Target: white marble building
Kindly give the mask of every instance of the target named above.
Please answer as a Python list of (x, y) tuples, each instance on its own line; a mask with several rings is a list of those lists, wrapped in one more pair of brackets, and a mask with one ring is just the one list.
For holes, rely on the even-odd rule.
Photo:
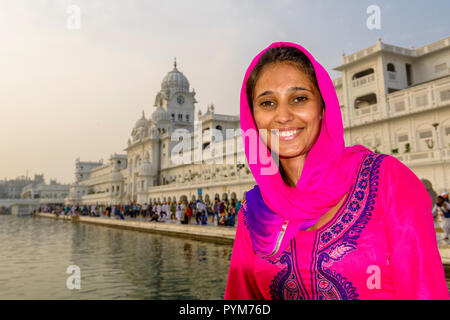
[(68, 196), (69, 192), (70, 185), (60, 184), (56, 180), (52, 180), (47, 184), (44, 179), (43, 175), (35, 175), (34, 180), (29, 184), (24, 187), (21, 194), (22, 199), (34, 200), (38, 204), (42, 205), (57, 204), (63, 204)]
[[(139, 203), (147, 203), (151, 201), (167, 201), (183, 199), (198, 199), (212, 200), (215, 198), (242, 199), (245, 192), (254, 186), (254, 180), (245, 164), (245, 156), (240, 135), (239, 117), (216, 114), (213, 105), (208, 106), (205, 114), (197, 113), (197, 122), (195, 118), (195, 93), (184, 74), (178, 70), (175, 62), (174, 67), (162, 80), (161, 89), (156, 95), (151, 118), (146, 118), (144, 111), (133, 128), (125, 150), (126, 154), (113, 154), (107, 163), (99, 162), (84, 162), (76, 159), (76, 181), (71, 187), (65, 203), (94, 204), (117, 204), (135, 201)], [(190, 141), (190, 147), (185, 148), (178, 163), (172, 155), (174, 148), (181, 145), (174, 132), (184, 132), (188, 138), (183, 141)], [(217, 141), (211, 137), (219, 133), (223, 140)], [(228, 128), (232, 133), (226, 142), (226, 132)], [(213, 163), (207, 165), (206, 160)]]
[[(175, 63), (173, 69), (163, 79), (160, 90), (156, 95), (151, 118), (146, 118), (144, 111), (133, 128), (124, 154), (112, 154), (108, 163), (76, 161), (76, 181), (71, 187), (67, 203), (99, 204), (180, 200), (201, 198), (207, 200), (230, 198), (242, 199), (255, 182), (247, 166), (240, 133), (239, 116), (216, 114), (213, 105), (209, 105), (205, 114), (198, 113), (195, 121), (195, 91), (190, 89), (189, 81), (177, 68)], [(380, 39), (372, 46), (349, 55), (342, 55), (341, 65), (335, 68), (343, 75), (334, 81), (343, 116), (346, 145), (362, 144), (377, 152), (394, 155), (412, 169), (428, 188), (432, 188), (440, 193), (450, 189), (450, 65), (450, 37), (416, 49), (399, 47), (383, 43)], [(174, 134), (183, 128), (190, 135), (191, 147), (181, 155), (185, 163), (180, 163), (172, 153), (180, 144)], [(212, 139), (218, 133), (223, 133), (224, 141)], [(226, 137), (227, 128), (231, 135)]]
[(450, 187), (450, 36), (419, 48), (405, 48), (383, 43), (380, 38), (377, 43), (369, 47), (349, 55), (342, 55), (341, 65), (334, 69), (342, 72), (342, 76), (334, 81), (343, 116), (346, 145), (361, 144), (382, 153), (394, 155), (414, 172), (429, 189), (431, 183), (434, 190), (439, 193), (447, 191)]

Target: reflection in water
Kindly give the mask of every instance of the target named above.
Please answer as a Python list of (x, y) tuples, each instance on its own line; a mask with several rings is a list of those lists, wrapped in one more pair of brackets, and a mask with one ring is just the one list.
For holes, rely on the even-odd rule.
[[(231, 253), (232, 246), (139, 232), (43, 218), (9, 216), (0, 216), (0, 299), (223, 299)], [(68, 265), (78, 265), (81, 270), (81, 290), (69, 290), (66, 286), (67, 279), (70, 275), (65, 273)]]

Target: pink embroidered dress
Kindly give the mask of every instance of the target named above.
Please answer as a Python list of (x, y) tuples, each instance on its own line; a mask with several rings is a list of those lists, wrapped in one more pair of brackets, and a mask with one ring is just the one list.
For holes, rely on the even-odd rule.
[[(305, 231), (312, 224), (330, 207), (339, 202), (327, 203), (327, 197), (323, 196), (323, 208), (316, 204), (318, 210), (309, 212), (297, 202), (300, 196), (293, 196), (301, 187), (286, 191), (288, 198), (282, 199), (283, 189), (276, 193), (264, 179), (279, 179), (279, 177), (260, 177), (255, 170), (258, 165), (250, 166), (259, 185), (249, 192), (238, 214), (238, 223), (224, 299), (276, 299), (280, 300), (307, 299), (449, 299), (442, 262), (439, 254), (431, 211), (431, 200), (422, 183), (411, 170), (394, 157), (383, 154), (376, 154), (360, 145), (352, 155), (353, 162), (343, 161), (339, 170), (347, 172), (349, 189), (338, 182), (328, 188), (342, 192), (335, 197), (339, 200), (347, 193), (343, 204), (331, 220), (317, 230)], [(334, 100), (324, 97), (327, 109), (322, 130), (334, 120), (342, 124), (342, 118), (335, 112), (331, 118), (332, 108), (339, 110)], [(241, 126), (246, 130), (245, 119), (250, 114), (245, 111), (248, 106), (241, 93)], [(318, 65), (308, 53), (316, 71), (322, 95), (324, 95), (324, 80), (318, 72)], [(306, 192), (310, 186), (324, 182), (325, 178), (313, 180), (304, 186)], [(287, 203), (298, 207), (298, 211), (285, 213)], [(270, 47), (282, 44), (295, 46), (307, 54), (306, 49), (291, 43), (274, 43)], [(311, 162), (312, 156), (308, 155), (304, 169), (313, 168)], [(326, 195), (326, 189), (315, 188), (316, 193)], [(260, 53), (247, 71), (245, 82)], [(348, 150), (342, 147), (342, 154)], [(330, 199), (335, 195), (330, 192)]]
[(233, 250), (225, 299), (419, 299), (448, 299), (449, 295), (441, 260), (437, 247), (436, 237), (431, 214), (431, 202), (424, 201), (426, 191), (418, 178), (403, 164), (391, 156), (372, 154), (367, 155), (358, 171), (357, 178), (343, 205), (330, 221), (319, 229), (311, 231), (300, 231), (290, 242), (287, 248), (275, 259), (262, 258), (254, 253), (246, 220), (247, 204), (244, 202), (238, 216), (238, 226)]

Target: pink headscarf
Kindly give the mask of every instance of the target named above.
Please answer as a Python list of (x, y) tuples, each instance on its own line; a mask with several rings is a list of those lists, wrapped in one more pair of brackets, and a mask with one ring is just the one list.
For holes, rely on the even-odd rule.
[[(252, 190), (247, 193), (247, 211), (249, 223), (249, 228), (255, 251), (262, 255), (275, 255), (282, 251), (299, 230), (305, 230), (316, 223), (320, 217), (338, 203), (349, 190), (356, 178), (357, 170), (365, 154), (373, 152), (363, 146), (359, 145), (348, 147), (344, 145), (342, 116), (333, 83), (325, 69), (317, 62), (310, 53), (301, 46), (291, 42), (275, 42), (262, 51), (254, 58), (246, 72), (241, 90), (240, 103), (240, 121), (243, 132), (250, 130), (257, 130), (246, 96), (246, 83), (251, 72), (264, 52), (272, 47), (287, 46), (294, 47), (302, 51), (310, 60), (314, 68), (318, 83), (319, 89), (325, 104), (325, 108), (319, 137), (307, 155), (301, 176), (295, 188), (288, 186), (283, 180), (279, 171), (271, 175), (261, 174), (262, 168), (276, 165), (274, 159), (270, 157), (270, 164), (264, 165), (267, 161), (261, 161), (259, 154), (271, 154), (258, 134), (259, 148), (264, 149), (258, 153), (258, 163), (250, 163), (250, 149), (256, 147), (244, 138), (245, 151), (250, 169), (258, 185)], [(264, 203), (251, 207), (251, 203), (257, 203), (255, 195), (260, 192)], [(264, 207), (273, 213), (273, 215), (256, 212), (255, 208), (265, 210)], [(282, 241), (276, 245), (283, 227)]]

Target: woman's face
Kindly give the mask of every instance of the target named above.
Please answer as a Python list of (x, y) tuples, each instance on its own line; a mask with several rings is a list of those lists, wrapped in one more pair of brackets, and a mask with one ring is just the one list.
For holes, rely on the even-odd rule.
[(269, 63), (264, 67), (256, 83), (253, 95), (253, 115), (257, 129), (267, 129), (267, 140), (262, 136), (269, 149), (271, 149), (271, 131), (279, 140), (279, 158), (290, 158), (305, 154), (311, 149), (318, 137), (320, 132), (322, 113), (322, 102), (320, 94), (306, 74), (290, 63)]

